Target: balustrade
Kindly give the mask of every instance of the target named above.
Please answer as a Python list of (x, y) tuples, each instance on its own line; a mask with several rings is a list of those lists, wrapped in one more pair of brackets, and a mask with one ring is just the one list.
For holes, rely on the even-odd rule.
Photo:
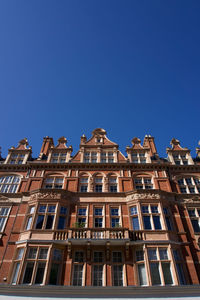
[(121, 240), (128, 239), (132, 241), (143, 240), (143, 233), (140, 231), (129, 231), (128, 229), (116, 228), (69, 228), (71, 229), (60, 231), (55, 231), (54, 235), (54, 239), (57, 240), (62, 240), (62, 241), (70, 239), (76, 240), (83, 239), (102, 240), (100, 239), (115, 240)]

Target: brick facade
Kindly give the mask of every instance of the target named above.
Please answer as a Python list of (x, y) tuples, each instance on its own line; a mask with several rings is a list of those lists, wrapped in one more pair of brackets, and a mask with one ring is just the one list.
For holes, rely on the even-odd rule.
[(63, 137), (58, 140), (58, 145), (54, 146), (53, 138), (45, 137), (38, 158), (32, 158), (32, 151), (26, 139), (20, 141), (18, 147), (9, 149), (8, 156), (0, 161), (0, 283), (18, 285), (23, 284), (91, 286), (133, 286), (176, 285), (199, 284), (200, 276), (200, 239), (200, 169), (199, 148), (197, 148), (197, 157), (193, 160), (188, 149), (181, 147), (179, 141), (174, 138), (171, 142), (172, 147), (167, 149), (167, 160), (158, 156), (153, 136), (145, 136), (143, 146), (138, 138), (132, 139), (132, 146), (126, 148), (126, 156), (121, 153), (117, 144), (107, 138), (105, 130), (99, 128), (94, 130), (89, 141), (83, 134), (78, 153), (72, 156), (72, 146), (66, 147), (67, 140)]

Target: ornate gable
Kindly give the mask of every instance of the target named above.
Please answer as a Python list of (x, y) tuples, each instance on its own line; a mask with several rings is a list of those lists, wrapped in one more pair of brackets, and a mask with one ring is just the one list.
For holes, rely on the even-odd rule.
[(81, 136), (80, 149), (77, 154), (73, 157), (72, 162), (84, 162), (88, 163), (91, 162), (95, 163), (100, 162), (105, 163), (109, 162), (109, 163), (121, 161), (126, 161), (126, 159), (123, 155), (118, 149), (119, 148), (118, 144), (115, 143), (109, 140), (106, 135), (106, 131), (105, 130), (101, 128), (97, 128), (92, 132), (92, 136), (88, 141), (84, 134)]
[(190, 154), (190, 150), (188, 148), (184, 148), (180, 146), (180, 141), (174, 138), (173, 138), (170, 143), (172, 146), (171, 148), (167, 148), (166, 151), (167, 152), (169, 161), (174, 164), (179, 165), (183, 165), (194, 164), (194, 163)]

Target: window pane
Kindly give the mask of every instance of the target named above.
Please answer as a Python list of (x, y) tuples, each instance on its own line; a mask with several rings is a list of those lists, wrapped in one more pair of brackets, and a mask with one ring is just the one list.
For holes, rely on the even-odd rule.
[(165, 218), (167, 226), (167, 228), (168, 230), (172, 230), (172, 227), (170, 217), (166, 216)]
[(146, 274), (145, 265), (143, 264), (138, 264), (138, 268), (139, 282), (140, 285), (147, 285), (147, 281)]
[(58, 225), (58, 229), (62, 229), (60, 230), (65, 229), (66, 217), (60, 216), (59, 218)]
[(158, 213), (158, 206), (151, 206), (151, 212), (154, 213)]
[(42, 229), (44, 219), (44, 215), (39, 215), (36, 222), (36, 229)]
[(155, 229), (161, 229), (160, 217), (158, 216), (153, 216), (153, 220)]
[(28, 217), (26, 228), (26, 230), (29, 230), (31, 227), (32, 220), (32, 216)]
[(40, 251), (39, 255), (39, 259), (47, 259), (48, 249), (49, 248), (41, 248)]
[(52, 229), (53, 225), (54, 217), (54, 215), (48, 215), (46, 224), (46, 228), (44, 229)]
[(142, 213), (149, 213), (149, 207), (147, 206), (142, 206)]
[(3, 230), (4, 225), (6, 220), (6, 218), (2, 217), (0, 217), (0, 232), (4, 231)]
[(192, 220), (194, 219), (191, 220), (193, 228), (195, 232), (200, 232), (200, 228), (198, 220)]
[(156, 249), (152, 248), (154, 249), (148, 249), (148, 252), (149, 260), (157, 260), (157, 253)]
[(103, 252), (94, 252), (94, 262), (103, 262)]
[(36, 273), (35, 284), (42, 284), (43, 282), (44, 273), (45, 269), (46, 263), (38, 263), (37, 271)]
[(2, 207), (0, 212), (0, 216), (7, 216), (9, 211), (9, 208), (6, 207)]
[(75, 262), (83, 262), (84, 260), (84, 253), (81, 251), (76, 251), (75, 254)]
[(56, 261), (61, 261), (62, 259), (62, 250), (58, 249), (54, 249), (53, 256), (53, 260)]
[(131, 215), (137, 215), (137, 206), (133, 206), (132, 208), (131, 206)]
[(46, 210), (46, 205), (40, 205), (39, 208), (39, 210), (37, 211), (41, 212), (45, 212)]
[(65, 207), (60, 207), (60, 214), (66, 215), (67, 213), (67, 208)]
[(113, 274), (114, 272), (113, 277), (114, 280), (113, 285), (116, 286), (123, 286), (123, 266), (121, 265), (114, 265), (113, 268)]
[(78, 211), (78, 215), (86, 216), (86, 208), (79, 208)]
[(14, 270), (12, 281), (12, 284), (16, 284), (18, 273), (19, 273), (20, 263), (18, 263), (20, 262), (16, 263)]
[(57, 285), (59, 280), (59, 274), (60, 264), (58, 264), (52, 263), (50, 274), (49, 283), (51, 285)]
[(96, 216), (102, 216), (102, 208), (95, 208), (94, 213)]
[(113, 259), (112, 259), (114, 263), (116, 262), (121, 263), (122, 261), (122, 253), (120, 252), (113, 252), (112, 255)]
[(162, 268), (164, 277), (164, 281), (167, 286), (168, 284), (173, 284), (173, 283), (170, 267), (170, 263), (166, 262), (162, 262)]
[(48, 212), (53, 212), (51, 213), (55, 212), (55, 206), (48, 206)]
[(150, 216), (143, 216), (144, 225), (144, 229), (153, 229), (151, 227)]
[(111, 208), (111, 215), (114, 216), (118, 216), (119, 214), (119, 209), (117, 208)]
[(83, 269), (83, 265), (74, 265), (73, 281), (73, 285), (76, 286), (82, 286), (82, 281)]
[(35, 259), (36, 257), (37, 252), (37, 248), (35, 248), (31, 247), (30, 249), (29, 247), (29, 251), (28, 258), (31, 259)]
[(93, 268), (93, 285), (96, 286), (102, 286), (103, 282), (103, 265), (94, 265)]
[(134, 217), (133, 219), (132, 217), (133, 230), (140, 230), (138, 217)]
[(80, 188), (80, 192), (87, 192), (88, 186), (86, 185), (81, 185)]
[(28, 284), (32, 282), (31, 281), (33, 271), (34, 263), (32, 262), (28, 262), (26, 266), (26, 268), (23, 281), (24, 284)]
[(102, 192), (102, 185), (96, 185), (95, 188), (95, 192)]
[(144, 254), (143, 250), (137, 250), (136, 253), (136, 261), (143, 261), (144, 259)]
[(152, 280), (152, 285), (160, 285), (161, 283), (160, 275), (159, 270), (159, 264), (157, 263), (150, 263), (151, 276)]
[(176, 266), (178, 274), (179, 282), (181, 285), (185, 285), (186, 283), (186, 282), (182, 266), (180, 263), (177, 263)]
[(119, 223), (119, 218), (111, 218), (111, 226), (112, 228), (116, 228), (120, 226)]
[(102, 228), (103, 226), (103, 219), (101, 218), (95, 218), (95, 227), (98, 228)]
[(15, 259), (21, 260), (24, 252), (24, 248), (19, 248), (18, 251), (17, 258)]
[(168, 254), (167, 249), (159, 249), (160, 259), (161, 260), (168, 260)]

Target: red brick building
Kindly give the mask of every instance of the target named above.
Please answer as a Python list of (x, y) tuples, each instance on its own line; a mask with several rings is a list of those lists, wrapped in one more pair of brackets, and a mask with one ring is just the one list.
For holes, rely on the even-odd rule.
[(167, 148), (167, 159), (159, 158), (153, 137), (146, 135), (142, 146), (139, 138), (132, 139), (132, 146), (126, 148), (126, 156), (120, 152), (118, 145), (107, 138), (105, 130), (99, 128), (94, 130), (90, 139), (82, 135), (79, 151), (72, 156), (72, 147), (66, 147), (67, 140), (62, 136), (55, 147), (52, 137), (44, 137), (39, 157), (35, 159), (26, 139), (20, 141), (18, 146), (10, 148), (7, 157), (0, 161), (0, 281), (1, 285), (48, 285), (108, 287), (117, 286), (128, 287), (198, 285), (200, 278), (200, 162), (200, 149), (197, 147), (197, 158), (191, 158), (190, 150), (181, 147), (179, 141), (174, 138), (171, 142), (171, 148)]

